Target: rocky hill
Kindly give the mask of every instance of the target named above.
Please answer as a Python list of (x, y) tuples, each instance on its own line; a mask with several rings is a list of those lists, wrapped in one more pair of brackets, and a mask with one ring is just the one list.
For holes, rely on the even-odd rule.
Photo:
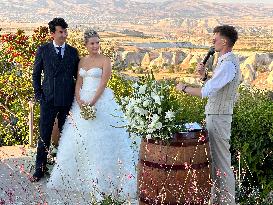
[(97, 0), (65, 0), (61, 1), (57, 0), (1, 0), (0, 9), (0, 19), (15, 21), (40, 22), (47, 21), (56, 15), (66, 17), (70, 22), (77, 23), (93, 23), (99, 21), (120, 21), (144, 23), (146, 20), (151, 21), (163, 19), (177, 19), (174, 23), (178, 26), (180, 26), (182, 22), (180, 22), (181, 18), (188, 18), (195, 19), (215, 17), (226, 18), (240, 18), (244, 16), (259, 17), (273, 17), (273, 5), (253, 4), (236, 4), (218, 3), (201, 0), (170, 0), (166, 2), (154, 2), (146, 3), (136, 2), (132, 0), (105, 0), (101, 1)]
[[(122, 51), (118, 52), (117, 63), (121, 63), (125, 67), (130, 67), (135, 68), (142, 67), (143, 70), (156, 69), (163, 71), (167, 71), (175, 67), (176, 72), (188, 72), (194, 70), (196, 63), (200, 62), (205, 57), (206, 53), (205, 51), (197, 51), (189, 52), (188, 50), (172, 51), (149, 51), (141, 50), (139, 51)], [(238, 57), (240, 61), (240, 65), (242, 81), (246, 84), (250, 84), (255, 83), (259, 84), (263, 83), (265, 87), (268, 86), (273, 88), (273, 53), (245, 52), (234, 52)], [(217, 53), (213, 58), (209, 59), (208, 64), (209, 69), (213, 70), (217, 62)], [(185, 80), (191, 83), (198, 83), (198, 79), (190, 78)]]

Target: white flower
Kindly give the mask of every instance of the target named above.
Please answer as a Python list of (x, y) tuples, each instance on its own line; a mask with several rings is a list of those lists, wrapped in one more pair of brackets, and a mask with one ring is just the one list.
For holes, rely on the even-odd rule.
[(124, 102), (129, 102), (130, 99), (127, 95), (124, 99), (123, 97)]
[(159, 130), (160, 129), (162, 128), (162, 123), (161, 122), (157, 122), (155, 126), (155, 128)]
[(166, 119), (171, 120), (176, 116), (174, 115), (175, 113), (169, 110), (170, 111), (165, 112), (166, 115), (165, 116)]
[(142, 109), (144, 108), (139, 108), (135, 110), (136, 112), (137, 113), (143, 116), (147, 114), (148, 112), (149, 111)]
[(150, 100), (146, 100), (143, 102), (143, 106), (146, 107), (148, 106), (150, 102), (148, 101)]
[(160, 129), (162, 128), (162, 124), (163, 123), (159, 122), (160, 117), (156, 114), (153, 114), (152, 119), (151, 117), (152, 122), (148, 125), (148, 128), (155, 130)]
[(142, 99), (139, 98), (135, 100), (135, 103), (138, 104), (142, 103)]
[(144, 94), (146, 91), (147, 86), (145, 83), (143, 86), (142, 84), (139, 88), (139, 92), (140, 94)]
[(160, 98), (156, 93), (152, 92), (151, 95), (152, 99), (153, 98), (155, 102), (156, 103), (160, 105), (161, 105), (161, 99)]
[(129, 103), (125, 106), (126, 110), (133, 108), (133, 104), (131, 102)]
[(156, 114), (153, 114), (152, 119), (152, 125), (154, 122), (154, 124), (158, 121), (160, 117)]
[(138, 88), (139, 86), (137, 82), (133, 84), (132, 87), (134, 88)]
[(147, 133), (152, 134), (155, 130), (155, 129), (151, 127), (150, 128), (151, 124), (148, 125)]
[(147, 136), (146, 134), (146, 139), (151, 139), (152, 137), (151, 133), (150, 135), (149, 133)]
[(135, 126), (134, 124), (135, 128), (136, 128), (140, 130), (146, 129), (145, 128), (144, 124), (145, 126), (145, 124), (142, 119), (142, 118), (138, 116), (138, 117), (135, 118)]
[(125, 110), (126, 108), (126, 114), (127, 116), (131, 116), (132, 113), (134, 109), (135, 105), (134, 104), (130, 102), (130, 103), (126, 105)]
[(158, 114), (161, 114), (162, 110), (162, 108), (158, 108)]
[(133, 105), (131, 106), (135, 106), (138, 102), (139, 99), (130, 99), (132, 100), (128, 103)]
[(142, 113), (140, 114), (144, 115), (148, 115), (148, 110), (142, 109)]

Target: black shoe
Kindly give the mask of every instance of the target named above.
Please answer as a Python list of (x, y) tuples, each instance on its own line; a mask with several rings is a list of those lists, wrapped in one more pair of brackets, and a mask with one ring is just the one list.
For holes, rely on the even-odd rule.
[(29, 179), (32, 183), (40, 181), (40, 179), (44, 177), (44, 174), (43, 173), (41, 174), (34, 173)]

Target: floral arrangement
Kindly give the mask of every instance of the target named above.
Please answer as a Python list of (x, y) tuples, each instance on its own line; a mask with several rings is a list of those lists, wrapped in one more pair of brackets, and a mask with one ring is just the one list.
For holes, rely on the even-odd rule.
[(96, 118), (96, 110), (95, 106), (92, 106), (88, 104), (84, 104), (83, 106), (82, 104), (80, 115), (81, 113), (81, 117), (86, 120), (92, 119), (92, 120)]
[(167, 141), (172, 138), (174, 133), (179, 132), (184, 130), (179, 100), (175, 94), (174, 87), (172, 82), (166, 80), (162, 81), (156, 81), (152, 73), (142, 77), (133, 86), (133, 91), (131, 95), (121, 99), (121, 103), (125, 116), (127, 122), (126, 127), (131, 134), (139, 136), (146, 139), (151, 139)]

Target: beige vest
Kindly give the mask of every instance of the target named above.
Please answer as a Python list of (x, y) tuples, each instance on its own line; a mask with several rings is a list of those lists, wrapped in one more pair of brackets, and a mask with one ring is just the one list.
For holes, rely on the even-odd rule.
[(237, 90), (240, 83), (240, 71), (239, 62), (236, 56), (232, 53), (223, 59), (218, 64), (216, 68), (214, 70), (219, 69), (220, 65), (225, 61), (230, 61), (235, 65), (235, 69), (236, 71), (234, 79), (227, 84), (222, 88), (214, 95), (209, 97), (208, 100), (207, 104), (205, 108), (205, 114), (233, 114), (233, 108), (235, 103), (235, 99), (237, 94)]

